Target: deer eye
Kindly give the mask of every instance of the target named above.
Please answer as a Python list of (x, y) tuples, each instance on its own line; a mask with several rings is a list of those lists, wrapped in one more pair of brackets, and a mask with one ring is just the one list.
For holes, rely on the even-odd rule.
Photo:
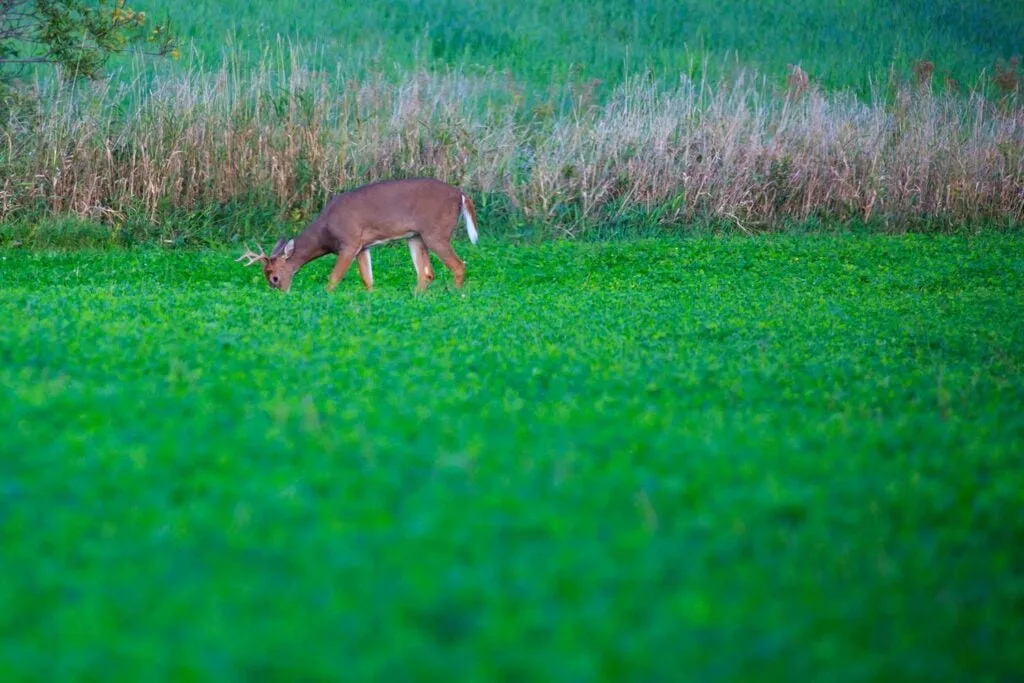
[(270, 279), (272, 284), (278, 284), (279, 280), (279, 277), (275, 274), (276, 275), (272, 275)]

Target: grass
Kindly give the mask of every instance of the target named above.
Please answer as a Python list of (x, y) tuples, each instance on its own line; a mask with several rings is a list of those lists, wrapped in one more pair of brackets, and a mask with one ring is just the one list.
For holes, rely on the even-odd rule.
[[(0, 132), (0, 219), (32, 228), (44, 217), (102, 220), (115, 238), (144, 218), (151, 226), (178, 225), (183, 214), (205, 229), (188, 229), (193, 244), (263, 234), (262, 216), (300, 224), (313, 218), (331, 193), (382, 178), (427, 174), (460, 185), (476, 197), (485, 223), (511, 233), (541, 230), (548, 236), (573, 237), (610, 226), (627, 233), (640, 224), (676, 231), (697, 222), (728, 222), (742, 231), (772, 230), (796, 223), (862, 222), (887, 231), (937, 230), (988, 225), (1018, 227), (1024, 219), (1024, 139), (1020, 99), (1012, 93), (1000, 101), (929, 90), (927, 82), (897, 84), (865, 104), (848, 93), (827, 93), (803, 82), (778, 90), (747, 72), (730, 82), (682, 81), (668, 88), (639, 77), (617, 86), (602, 104), (589, 89), (565, 81), (541, 96), (501, 74), (414, 72), (394, 82), (382, 76), (362, 77), (311, 52), (281, 44), (266, 54), (259, 69), (242, 70), (231, 52), (220, 65), (120, 85), (114, 80), (79, 89), (44, 80), (23, 102), (11, 105)], [(10, 242), (32, 238), (4, 229)], [(167, 231), (157, 239), (180, 239)]]
[[(0, 248), (0, 294), (0, 567), (0, 677), (4, 680), (290, 680), (385, 679), (704, 680), (1010, 680), (1024, 669), (1024, 515), (1024, 322), (1024, 164), (1019, 73), (990, 70), (1020, 50), (1024, 9), (1018, 2), (640, 2), (406, 2), (328, 6), (204, 1), (169, 8), (191, 44), (182, 63), (129, 65), (106, 81), (72, 88), (43, 77), (0, 97)], [(330, 260), (303, 269), (288, 296), (271, 291), (224, 246), (302, 228), (331, 192), (382, 177), (429, 174), (466, 186), (478, 203), (482, 243), (457, 245), (470, 270), (465, 292), (454, 292), (444, 268), (427, 296), (413, 296), (414, 272), (403, 246), (376, 250), (374, 294), (362, 292), (355, 271), (333, 296), (324, 291)], [(957, 236), (849, 234), (859, 232), (951, 231)], [(735, 233), (780, 232), (740, 238), (702, 232), (726, 224)]]
[[(215, 245), (299, 226), (320, 210), (330, 193), (382, 178), (429, 174), (463, 186), (478, 198), (485, 222), (507, 234), (574, 238), (595, 232), (632, 233), (638, 224), (671, 233), (701, 222), (748, 232), (812, 225), (863, 225), (890, 232), (996, 228), (1017, 230), (1024, 219), (1024, 128), (1020, 123), (1024, 80), (1013, 40), (1024, 33), (1024, 4), (1000, 0), (966, 8), (951, 2), (767, 2), (713, 3), (706, 0), (578, 3), (406, 2), (307, 8), (291, 2), (241, 3), (230, 1), (169, 8), (190, 47), (181, 63), (153, 68), (151, 61), (128, 62), (106, 81), (72, 88), (47, 73), (0, 96), (0, 245), (92, 241), (69, 235), (76, 224), (92, 235), (101, 222), (111, 244), (163, 241), (189, 245)], [(160, 6), (137, 6), (156, 17)]]
[[(492, 0), (398, 1), (385, 6), (353, 3), (310, 10), (293, 2), (202, 1), (167, 8), (184, 35), (204, 57), (216, 62), (231, 30), (235, 46), (257, 45), (281, 33), (304, 45), (319, 44), (330, 61), (363, 62), (369, 71), (407, 72), (425, 66), (490, 67), (511, 72), (534, 90), (569, 77), (601, 80), (613, 86), (647, 69), (671, 84), (682, 72), (695, 79), (724, 74), (719, 68), (731, 60), (765, 73), (781, 85), (789, 63), (800, 64), (829, 88), (852, 88), (868, 96), (871, 81), (884, 82), (892, 65), (908, 73), (914, 59), (938, 60), (941, 72), (967, 85), (996, 61), (1020, 53), (1019, 35), (1024, 35), (1024, 8), (1013, 0), (992, 0), (967, 6), (953, 0), (923, 3), (915, 0), (838, 2), (753, 0), (725, 3), (702, 0), (606, 0), (572, 3), (538, 0), (499, 2)], [(148, 9), (162, 12), (162, 3), (150, 2)], [(258, 49), (247, 54), (258, 62)]]
[(470, 270), (464, 297), (451, 290), (446, 270), (425, 297), (412, 296), (414, 275), (404, 248), (377, 249), (375, 293), (364, 294), (353, 271), (333, 296), (322, 291), (331, 263), (324, 258), (299, 273), (291, 295), (279, 295), (221, 251), (1, 252), (0, 412), (4, 435), (0, 472), (0, 665), (4, 680), (159, 679), (410, 679), (676, 680), (682, 670), (695, 680), (1007, 680), (1022, 669), (1023, 473), (1024, 244), (1019, 236), (773, 236), (752, 239), (706, 237), (619, 243), (456, 244)]

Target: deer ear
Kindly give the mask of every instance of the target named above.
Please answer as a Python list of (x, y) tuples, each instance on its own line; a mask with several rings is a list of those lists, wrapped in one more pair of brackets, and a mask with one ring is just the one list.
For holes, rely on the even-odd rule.
[(279, 239), (271, 253), (271, 258), (281, 258), (286, 261), (291, 255), (294, 249), (294, 240), (292, 239), (287, 240), (284, 238)]

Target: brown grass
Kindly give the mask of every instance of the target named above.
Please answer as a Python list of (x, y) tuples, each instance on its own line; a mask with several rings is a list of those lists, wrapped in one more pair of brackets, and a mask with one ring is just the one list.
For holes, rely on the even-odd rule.
[(799, 65), (791, 68), (785, 87), (775, 89), (748, 73), (720, 85), (683, 80), (669, 89), (640, 78), (622, 84), (602, 104), (595, 104), (594, 83), (556, 88), (544, 100), (528, 102), (522, 87), (505, 75), (413, 73), (400, 82), (308, 68), (306, 54), (288, 49), (280, 60), (251, 71), (237, 68), (229, 55), (219, 68), (158, 76), (146, 88), (137, 80), (73, 88), (53, 79), (34, 84), (32, 96), (0, 107), (0, 220), (38, 212), (98, 218), (117, 224), (133, 208), (157, 222), (167, 209), (192, 209), (233, 201), (257, 200), (282, 212), (314, 213), (331, 192), (385, 177), (429, 174), (491, 196), (503, 197), (526, 218), (550, 224), (555, 234), (572, 235), (602, 221), (619, 220), (638, 209), (668, 226), (700, 219), (724, 219), (751, 230), (809, 218), (872, 220), (895, 229), (917, 220), (963, 223), (991, 220), (1019, 222), (1024, 218), (1024, 109), (1018, 104), (1016, 61), (994, 75), (1004, 95), (1000, 104), (977, 94), (935, 93), (929, 87), (935, 67), (930, 61), (916, 65), (916, 81), (866, 103), (846, 93), (822, 93)]

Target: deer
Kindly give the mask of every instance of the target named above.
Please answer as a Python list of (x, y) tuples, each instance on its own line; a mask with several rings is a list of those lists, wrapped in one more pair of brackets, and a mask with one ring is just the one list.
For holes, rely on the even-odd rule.
[(247, 267), (260, 262), (267, 282), (271, 288), (288, 293), (295, 273), (306, 264), (327, 254), (336, 254), (337, 258), (328, 279), (327, 291), (332, 293), (343, 279), (355, 259), (365, 290), (373, 290), (373, 276), (370, 250), (376, 246), (398, 240), (406, 240), (417, 276), (417, 292), (425, 291), (434, 279), (429, 252), (436, 254), (453, 275), (456, 288), (462, 288), (465, 280), (465, 264), (454, 251), (451, 242), (460, 217), (464, 219), (469, 240), (475, 245), (478, 238), (475, 208), (471, 198), (457, 187), (433, 178), (412, 178), (379, 181), (331, 196), (322, 210), (299, 235), (278, 240), (269, 257), (259, 245), (259, 254), (248, 248), (236, 261)]

